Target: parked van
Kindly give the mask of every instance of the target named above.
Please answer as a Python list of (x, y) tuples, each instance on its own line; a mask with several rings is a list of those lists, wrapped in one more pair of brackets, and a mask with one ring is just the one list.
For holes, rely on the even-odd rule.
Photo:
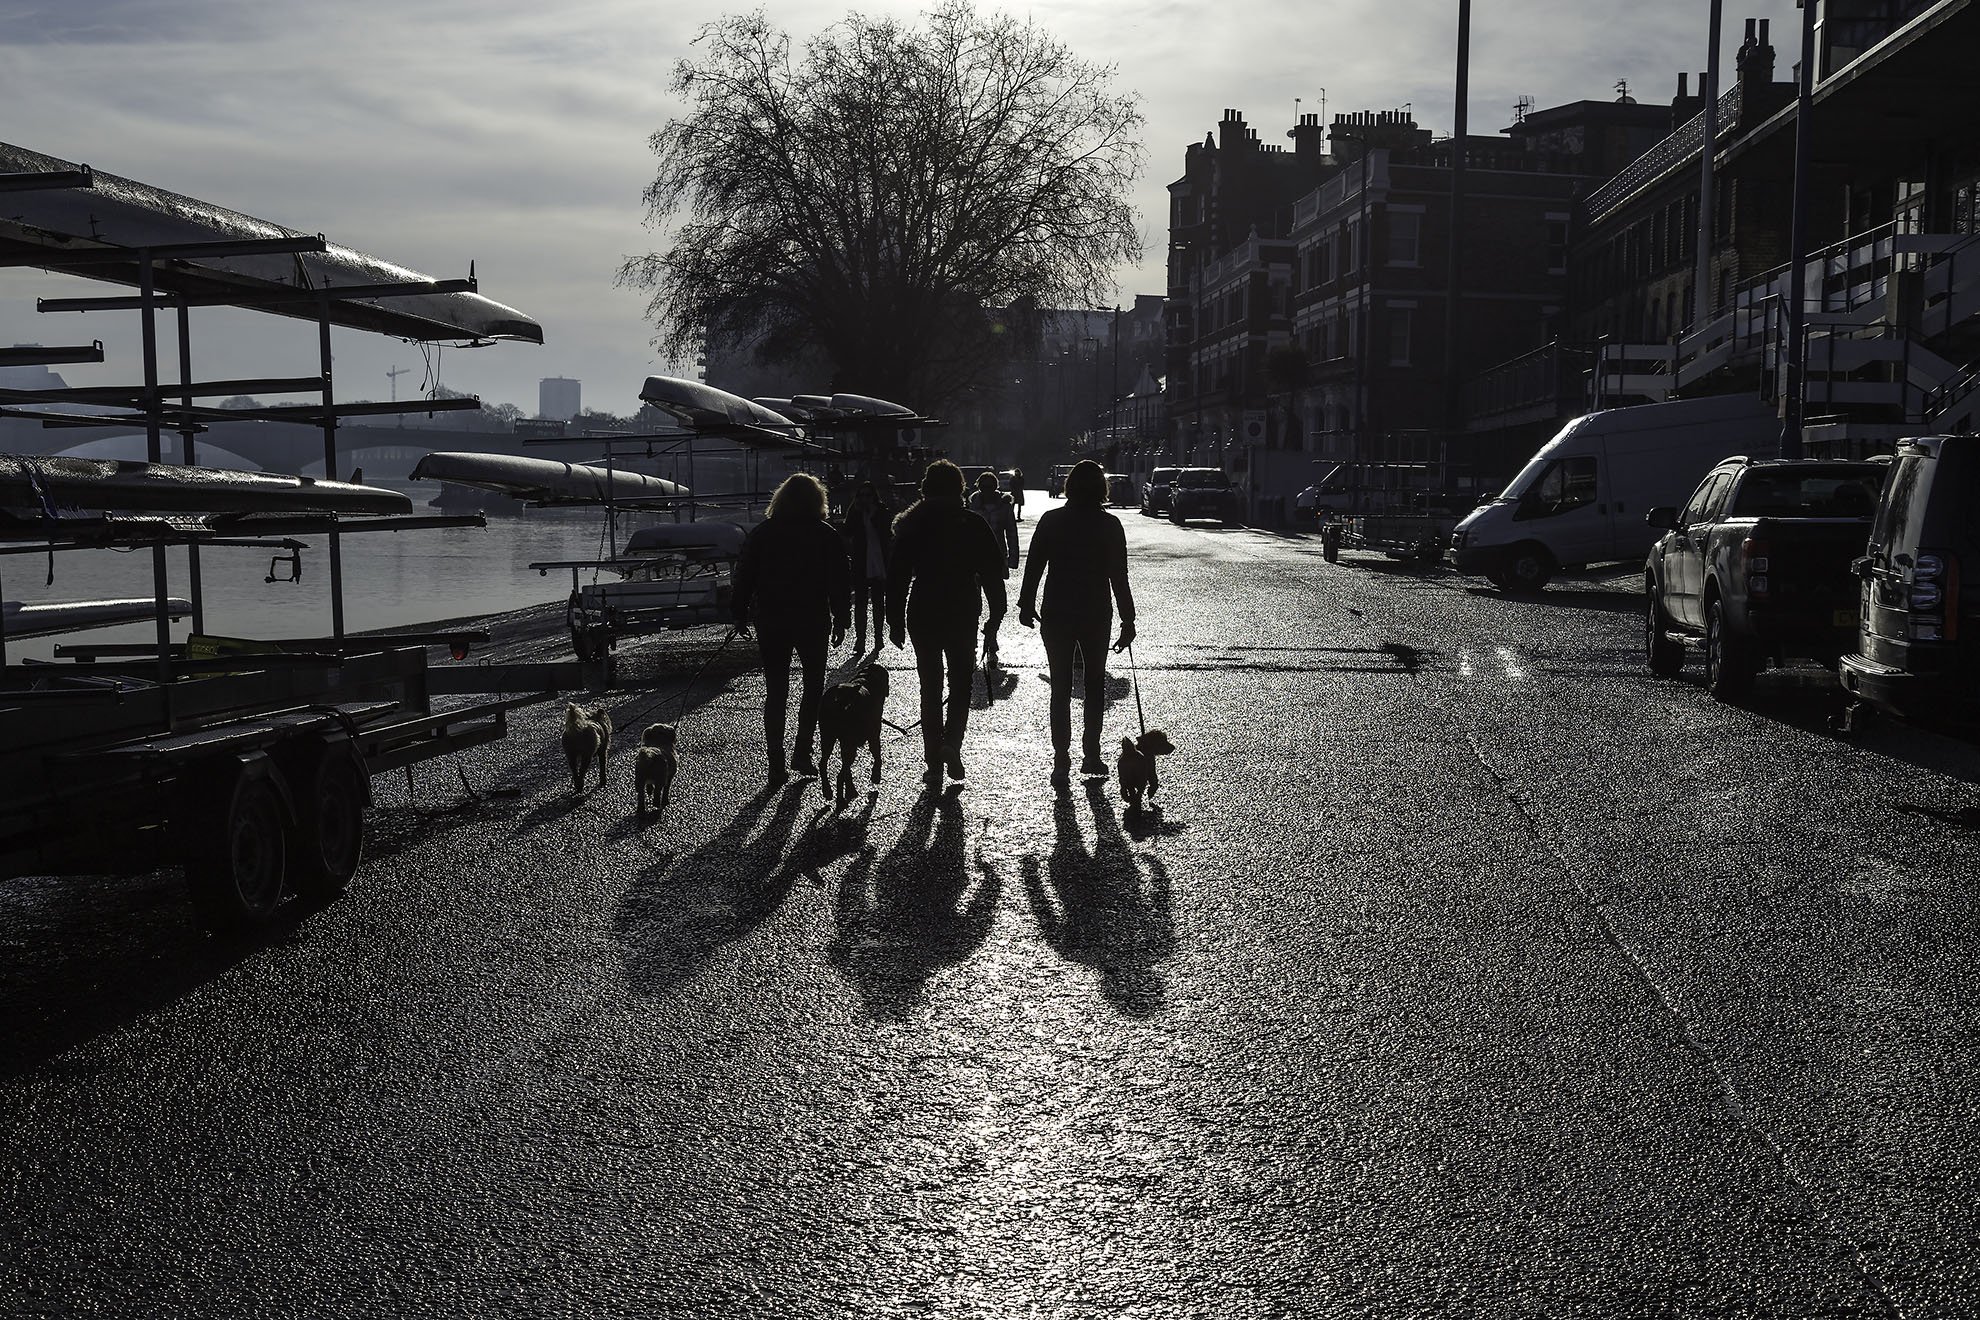
[(1777, 454), (1780, 422), (1772, 409), (1748, 395), (1728, 395), (1602, 411), (1574, 418), (1538, 452), (1504, 490), (1468, 514), (1453, 531), (1451, 549), (1457, 571), (1485, 576), (1505, 591), (1538, 591), (1558, 569), (1598, 563), (1643, 561), (1660, 532), (1644, 522), (1651, 507), (1681, 505), (1716, 462), (1731, 456), (1771, 457)]

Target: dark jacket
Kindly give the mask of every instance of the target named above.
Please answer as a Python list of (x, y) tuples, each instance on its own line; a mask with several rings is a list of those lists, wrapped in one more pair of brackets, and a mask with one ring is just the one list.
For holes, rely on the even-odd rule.
[(901, 514), (895, 523), (893, 556), (890, 562), (887, 613), (891, 627), (904, 627), (910, 614), (917, 622), (940, 628), (974, 625), (979, 615), (979, 595), (988, 602), (991, 618), (1000, 620), (1008, 606), (1004, 582), (1007, 572), (1003, 548), (983, 518), (964, 507), (960, 499), (932, 501), (923, 499)]
[[(1109, 590), (1124, 624), (1135, 620), (1135, 608), (1128, 580), (1124, 529), (1118, 518), (1101, 507), (1067, 504), (1047, 511), (1038, 518), (1030, 543), (1019, 599), (1020, 612), (1032, 611), (1045, 620), (1074, 626), (1109, 623), (1113, 613)], [(1040, 577), (1045, 578), (1043, 606), (1037, 604)]]
[(824, 630), (828, 625), (844, 630), (850, 620), (850, 591), (846, 557), (841, 536), (829, 523), (818, 519), (783, 517), (766, 519), (748, 532), (733, 578), (733, 605), (735, 621), (790, 631)]
[(893, 524), (896, 514), (884, 503), (876, 505), (871, 525), (856, 501), (847, 507), (843, 530), (849, 572), (855, 580), (864, 581), (867, 576), (867, 552), (869, 536), (877, 534), (882, 565), (890, 560), (894, 541)]

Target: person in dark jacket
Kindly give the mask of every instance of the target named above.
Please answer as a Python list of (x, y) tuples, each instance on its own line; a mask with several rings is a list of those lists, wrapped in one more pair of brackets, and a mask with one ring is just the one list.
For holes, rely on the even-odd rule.
[(975, 491), (966, 502), (968, 507), (982, 517), (991, 528), (1004, 550), (1008, 569), (1016, 569), (1019, 565), (1020, 545), (1013, 503), (1010, 497), (1001, 491), (995, 472), (985, 471), (978, 476)]
[[(1053, 786), (1063, 788), (1070, 786), (1070, 704), (1076, 656), (1084, 663), (1082, 776), (1104, 777), (1109, 773), (1100, 751), (1104, 716), (1105, 658), (1115, 604), (1122, 620), (1116, 650), (1125, 649), (1135, 638), (1135, 609), (1128, 580), (1125, 535), (1119, 519), (1106, 510), (1107, 486), (1104, 469), (1088, 459), (1075, 465), (1065, 481), (1065, 504), (1040, 515), (1032, 535), (1019, 597), (1019, 622), (1026, 627), (1039, 626), (1048, 661), (1050, 684), (1049, 718), (1054, 749)], [(1040, 580), (1045, 581), (1042, 605), (1038, 602)]]
[(892, 551), (894, 510), (883, 501), (873, 481), (861, 481), (844, 519), (844, 533), (850, 574), (856, 651), (864, 654), (868, 611), (871, 615), (876, 651), (885, 646), (886, 583), (889, 559)]
[[(964, 475), (954, 463), (940, 459), (928, 466), (921, 483), (922, 498), (896, 519), (894, 549), (888, 576), (888, 616), (893, 642), (899, 647), (912, 638), (920, 684), (921, 725), (927, 769), (923, 781), (931, 788), (941, 787), (944, 768), (952, 779), (966, 778), (960, 753), (969, 711), (980, 605), (987, 600), (989, 617), (981, 633), (993, 640), (1006, 609), (1004, 553), (987, 522), (964, 506)], [(946, 705), (942, 685), (946, 666), (948, 685)]]
[[(747, 535), (733, 578), (733, 614), (739, 630), (754, 624), (765, 671), (766, 690), (763, 719), (768, 757), (768, 786), (774, 788), (787, 781), (791, 769), (802, 775), (816, 774), (815, 738), (828, 649), (843, 641), (849, 610), (848, 568), (841, 538), (826, 519), (827, 497), (823, 486), (810, 474), (798, 472), (785, 480), (772, 497), (765, 519)], [(784, 744), (792, 653), (801, 662), (801, 688), (796, 749), (787, 769)]]

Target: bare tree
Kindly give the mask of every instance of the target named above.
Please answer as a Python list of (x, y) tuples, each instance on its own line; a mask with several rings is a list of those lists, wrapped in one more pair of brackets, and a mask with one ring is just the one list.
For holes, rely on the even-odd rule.
[(671, 84), (689, 108), (649, 138), (660, 168), (644, 195), (649, 227), (677, 221), (668, 250), (628, 259), (619, 282), (649, 292), (656, 348), (679, 361), (697, 357), (706, 336), (756, 344), (772, 360), (811, 345), (831, 356), (835, 388), (881, 395), (935, 410), (987, 375), (1022, 334), (1000, 310), (1012, 306), (1099, 306), (1113, 297), (1115, 267), (1139, 259), (1140, 243), (1129, 192), (1143, 164), (1138, 97), (1110, 90), (1115, 68), (1087, 63), (1032, 23), (977, 13), (968, 0), (947, 0), (916, 28), (856, 13), (812, 39), (794, 62), (789, 36), (771, 28), (763, 12), (728, 17), (702, 29), (698, 57), (680, 61)]

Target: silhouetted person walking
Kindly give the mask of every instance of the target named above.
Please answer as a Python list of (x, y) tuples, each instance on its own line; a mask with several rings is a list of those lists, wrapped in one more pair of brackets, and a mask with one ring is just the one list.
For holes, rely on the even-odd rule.
[[(921, 726), (927, 767), (923, 782), (939, 789), (944, 769), (955, 779), (965, 778), (961, 750), (969, 709), (980, 606), (986, 600), (990, 614), (982, 635), (993, 638), (1007, 607), (1004, 554), (987, 522), (964, 506), (964, 480), (960, 468), (945, 459), (928, 466), (921, 483), (921, 499), (896, 519), (894, 548), (888, 576), (888, 620), (897, 647), (912, 639), (920, 685)], [(946, 704), (942, 690), (945, 667), (948, 684)]]
[[(1054, 750), (1053, 786), (1070, 786), (1071, 694), (1076, 657), (1084, 666), (1082, 775), (1104, 777), (1109, 773), (1100, 751), (1105, 708), (1105, 659), (1115, 603), (1119, 608), (1121, 627), (1115, 650), (1124, 649), (1135, 637), (1135, 609), (1128, 580), (1125, 535), (1119, 519), (1106, 510), (1107, 486), (1104, 470), (1090, 459), (1075, 465), (1065, 481), (1065, 503), (1040, 515), (1032, 535), (1019, 598), (1019, 622), (1025, 626), (1039, 625), (1048, 660), (1050, 683), (1049, 719)], [(1037, 604), (1040, 579), (1044, 579), (1043, 604)]]
[(864, 654), (868, 611), (871, 615), (876, 651), (885, 645), (886, 588), (888, 565), (892, 550), (894, 510), (885, 504), (872, 481), (861, 481), (845, 516), (844, 532), (851, 579), (852, 604), (856, 649)]
[(1020, 549), (1014, 508), (1011, 498), (1001, 491), (995, 473), (987, 471), (978, 475), (975, 492), (968, 499), (967, 506), (984, 519), (996, 536), (1004, 551), (1007, 569), (1018, 568)]
[(733, 578), (733, 610), (738, 629), (754, 624), (765, 671), (766, 690), (763, 719), (768, 757), (768, 787), (777, 787), (789, 779), (784, 747), (791, 656), (795, 653), (801, 665), (798, 739), (789, 768), (803, 775), (816, 774), (814, 746), (828, 650), (842, 641), (847, 624), (849, 594), (846, 558), (840, 534), (826, 521), (827, 497), (824, 487), (809, 473), (797, 473), (786, 479), (773, 495), (766, 518), (747, 535)]

